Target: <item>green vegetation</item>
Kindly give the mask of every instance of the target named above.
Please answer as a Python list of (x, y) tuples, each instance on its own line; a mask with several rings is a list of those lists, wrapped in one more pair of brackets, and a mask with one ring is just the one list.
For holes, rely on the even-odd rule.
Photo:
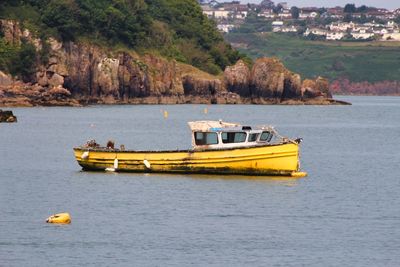
[(226, 66), (234, 63), (244, 56), (224, 42), (222, 35), (217, 31), (214, 23), (206, 18), (196, 0), (49, 0), (12, 0), (0, 2), (0, 18), (19, 20), (25, 27), (44, 40), (49, 36), (54, 36), (65, 41), (83, 40), (111, 47), (124, 47), (141, 52), (152, 51), (157, 51), (160, 55), (193, 65), (214, 74), (221, 72)]
[(249, 33), (264, 32), (268, 32), (272, 31), (272, 21), (268, 21), (263, 18), (259, 17), (258, 17), (257, 13), (253, 12), (249, 12), (247, 18), (246, 16), (245, 22), (239, 28), (235, 28), (232, 32), (241, 33)]
[(35, 47), (31, 44), (24, 42), (19, 46), (14, 46), (7, 43), (0, 37), (0, 70), (4, 70), (9, 73), (15, 76), (18, 75), (21, 79), (25, 80), (29, 80), (31, 76), (34, 72), (36, 57), (36, 52)]
[(252, 58), (256, 58), (264, 56), (280, 58), (289, 69), (300, 74), (304, 77), (314, 77), (320, 75), (333, 80), (337, 78), (347, 78), (353, 81), (364, 81), (373, 82), (387, 80), (398, 80), (400, 76), (400, 42), (342, 42), (320, 41), (311, 41), (305, 40), (300, 37), (274, 33), (260, 34), (230, 33), (225, 38), (230, 42), (241, 47), (240, 50), (246, 53)]

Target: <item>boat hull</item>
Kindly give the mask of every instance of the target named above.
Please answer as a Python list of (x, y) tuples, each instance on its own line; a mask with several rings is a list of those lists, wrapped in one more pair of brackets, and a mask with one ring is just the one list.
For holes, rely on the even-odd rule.
[(159, 172), (182, 173), (203, 173), (226, 174), (255, 175), (272, 175), (291, 176), (299, 170), (299, 145), (295, 143), (285, 143), (287, 144), (268, 145), (231, 149), (195, 151), (197, 150), (181, 151), (127, 151), (111, 150), (99, 148), (74, 148), (75, 157), (80, 166), (85, 170), (93, 170), (102, 171), (106, 170), (126, 172)]

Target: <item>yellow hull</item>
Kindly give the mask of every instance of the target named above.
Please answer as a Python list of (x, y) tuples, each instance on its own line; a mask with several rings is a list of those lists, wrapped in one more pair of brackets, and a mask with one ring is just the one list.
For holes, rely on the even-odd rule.
[(79, 164), (85, 170), (105, 170), (131, 172), (161, 172), (184, 173), (205, 173), (228, 174), (257, 175), (271, 175), (294, 176), (299, 177), (298, 173), (299, 165), (299, 145), (294, 143), (285, 143), (287, 144), (267, 145), (241, 148), (217, 150), (190, 151), (126, 151), (110, 150), (98, 148), (74, 148), (75, 157)]

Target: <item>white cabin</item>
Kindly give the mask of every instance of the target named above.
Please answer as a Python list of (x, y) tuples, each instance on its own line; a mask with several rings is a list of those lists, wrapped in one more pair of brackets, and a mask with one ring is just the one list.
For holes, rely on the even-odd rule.
[(277, 140), (290, 140), (285, 138), (280, 137), (272, 126), (257, 126), (253, 127), (249, 126), (244, 126), (234, 123), (230, 123), (219, 121), (197, 121), (195, 122), (188, 122), (190, 128), (192, 132), (192, 145), (194, 150), (209, 149), (221, 149), (225, 148), (248, 147), (273, 143), (278, 143)]

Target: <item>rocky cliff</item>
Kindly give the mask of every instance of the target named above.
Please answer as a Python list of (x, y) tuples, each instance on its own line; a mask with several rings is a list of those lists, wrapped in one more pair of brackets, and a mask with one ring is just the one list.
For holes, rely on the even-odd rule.
[[(239, 61), (233, 66), (227, 67), (222, 76), (213, 76), (187, 65), (149, 54), (139, 55), (129, 50), (119, 51), (102, 48), (88, 43), (60, 42), (55, 39), (48, 39), (47, 63), (37, 60), (34, 74), (29, 79), (29, 83), (23, 83), (0, 71), (0, 106), (64, 105), (135, 103), (148, 103), (152, 104), (163, 103), (171, 104), (188, 103), (262, 103), (299, 104), (307, 103), (318, 104), (330, 104), (335, 103), (329, 91), (329, 83), (323, 78), (301, 81), (300, 76), (287, 70), (279, 60), (271, 58), (259, 58), (250, 69), (243, 61)], [(39, 39), (35, 39), (28, 30), (22, 30), (17, 22), (9, 21), (0, 21), (0, 27), (6, 41), (18, 45), (24, 39), (33, 44), (39, 53), (43, 48), (43, 44)]]

